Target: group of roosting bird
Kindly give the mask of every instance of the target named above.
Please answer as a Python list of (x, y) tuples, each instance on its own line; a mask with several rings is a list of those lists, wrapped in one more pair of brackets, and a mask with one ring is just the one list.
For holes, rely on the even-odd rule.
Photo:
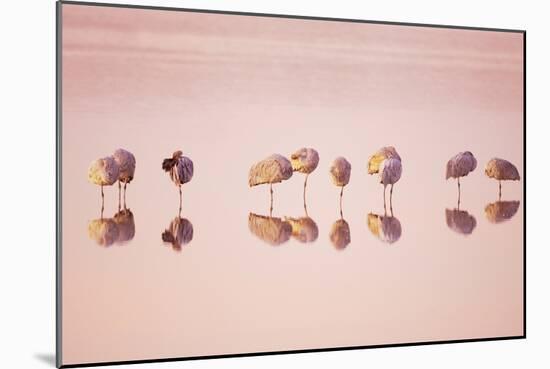
[[(126, 187), (134, 178), (136, 163), (134, 155), (125, 149), (117, 149), (113, 155), (98, 159), (92, 162), (88, 171), (88, 178), (90, 182), (101, 187), (102, 204), (101, 209), (101, 218), (93, 220), (89, 223), (88, 232), (90, 237), (103, 246), (109, 246), (113, 244), (123, 244), (134, 237), (135, 229), (133, 214), (126, 206)], [(191, 180), (193, 176), (193, 162), (183, 155), (181, 151), (175, 151), (171, 158), (163, 159), (162, 167), (169, 175), (172, 181), (179, 187), (180, 201), (179, 215), (170, 222), (169, 227), (162, 234), (163, 242), (171, 245), (174, 250), (179, 251), (182, 246), (190, 242), (193, 237), (193, 225), (186, 219), (181, 217), (181, 201), (182, 197), (181, 186)], [(119, 200), (118, 211), (113, 218), (103, 218), (104, 200), (103, 186), (112, 186), (117, 181), (119, 185)], [(124, 209), (121, 211), (121, 189), (124, 183)]]
[[(308, 177), (319, 165), (319, 154), (314, 148), (300, 148), (288, 157), (278, 154), (274, 154), (252, 165), (249, 171), (248, 182), (250, 187), (269, 183), (271, 200), (269, 217), (251, 214), (249, 218), (249, 226), (252, 232), (264, 239), (272, 239), (273, 244), (281, 241), (280, 230), (287, 226), (290, 233), (300, 240), (316, 239), (318, 231), (316, 227), (300, 224), (311, 220), (307, 215), (306, 195)], [(392, 242), (400, 236), (400, 226), (393, 216), (392, 204), (393, 186), (400, 180), (402, 173), (402, 159), (393, 146), (387, 146), (380, 149), (370, 156), (367, 165), (367, 174), (378, 174), (380, 184), (384, 185), (384, 216), (369, 214), (368, 220), (369, 228), (375, 234), (386, 233)], [(134, 179), (136, 160), (133, 154), (123, 149), (118, 149), (110, 156), (93, 161), (88, 170), (89, 181), (101, 187), (102, 204), (101, 211), (103, 220), (104, 196), (103, 187), (112, 185), (118, 182), (119, 192), (119, 213), (115, 216), (116, 220), (130, 220), (133, 224), (133, 215), (126, 207), (126, 187)], [(170, 179), (179, 189), (179, 214), (162, 236), (163, 241), (171, 244), (176, 249), (192, 239), (192, 225), (185, 219), (181, 218), (182, 194), (182, 185), (189, 182), (193, 178), (194, 168), (192, 160), (178, 150), (172, 156), (162, 161), (162, 169), (169, 174)], [(297, 219), (289, 218), (284, 221), (272, 217), (273, 203), (273, 184), (280, 183), (291, 178), (295, 171), (304, 174), (303, 198), (306, 217)], [(471, 152), (465, 151), (455, 155), (447, 163), (445, 177), (456, 179), (458, 188), (458, 209), (447, 211), (447, 224), (454, 229), (469, 228), (476, 227), (468, 213), (460, 210), (460, 202), (461, 178), (466, 176), (477, 168), (477, 160)], [(349, 243), (349, 227), (342, 216), (342, 198), (344, 187), (350, 183), (351, 165), (345, 157), (337, 157), (330, 166), (329, 173), (334, 185), (340, 188), (340, 218), (333, 226), (330, 238), (337, 248), (342, 248)], [(499, 181), (499, 203), (501, 196), (501, 181), (521, 179), (518, 170), (512, 163), (503, 159), (493, 158), (486, 164), (485, 175)], [(100, 236), (99, 228), (109, 226), (114, 229), (117, 221), (107, 224), (103, 221), (96, 224), (90, 232)], [(391, 217), (386, 216), (386, 188), (389, 184), (390, 188), (389, 198)], [(124, 211), (120, 209), (122, 183), (124, 187)], [(510, 202), (513, 209), (501, 211), (513, 213), (517, 210), (518, 202)], [(393, 235), (389, 232), (383, 232), (384, 228), (396, 230)], [(105, 243), (116, 241), (116, 237), (112, 235), (112, 240), (101, 240)], [(494, 212), (502, 212), (498, 209), (488, 209)]]
[[(308, 176), (316, 169), (319, 163), (319, 154), (314, 148), (301, 148), (290, 155), (290, 160), (279, 154), (274, 154), (252, 165), (249, 171), (248, 182), (250, 187), (265, 184), (270, 184), (270, 194), (273, 195), (272, 185), (290, 179), (294, 172), (305, 173), (304, 188), (304, 199), (306, 191)], [(134, 178), (136, 163), (134, 155), (125, 149), (117, 149), (113, 155), (96, 160), (91, 163), (88, 172), (89, 182), (101, 186), (101, 194), (104, 199), (103, 187), (112, 185), (118, 181), (119, 191), (124, 183), (124, 197), (126, 192), (126, 187)], [(390, 185), (390, 205), (392, 200), (393, 186), (400, 180), (402, 173), (402, 160), (394, 147), (388, 146), (382, 148), (369, 157), (367, 168), (368, 174), (378, 174), (380, 182), (384, 187), (384, 201), (385, 201), (386, 186)], [(163, 160), (162, 169), (169, 174), (170, 178), (179, 189), (180, 205), (182, 196), (181, 186), (192, 179), (194, 171), (193, 161), (178, 150), (169, 158)], [(460, 197), (460, 179), (476, 169), (477, 161), (472, 152), (466, 151), (457, 154), (448, 161), (446, 169), (446, 179), (456, 178)], [(519, 172), (513, 164), (503, 159), (493, 158), (486, 164), (485, 173), (488, 177), (499, 181), (499, 197), (501, 192), (501, 180), (520, 180)], [(342, 197), (344, 187), (349, 183), (351, 174), (351, 164), (343, 157), (337, 157), (332, 163), (329, 170), (332, 181), (335, 185), (341, 188), (340, 197)]]
[[(273, 184), (281, 182), (290, 178), (295, 171), (306, 175), (304, 183), (304, 200), (308, 176), (317, 168), (319, 161), (319, 153), (313, 148), (302, 148), (290, 155), (290, 160), (280, 154), (274, 154), (255, 164), (250, 168), (248, 182), (250, 187), (263, 184), (270, 184), (271, 203), (272, 205)], [(402, 173), (402, 160), (394, 147), (388, 146), (380, 149), (369, 158), (367, 166), (368, 174), (378, 174), (380, 184), (384, 185), (384, 205), (386, 196), (386, 187), (390, 184), (390, 209), (391, 205), (394, 184), (400, 180)], [(446, 179), (453, 178), (457, 179), (458, 189), (460, 199), (460, 179), (476, 169), (477, 161), (471, 152), (465, 151), (457, 154), (448, 161), (446, 171)], [(485, 173), (488, 177), (499, 181), (499, 198), (501, 193), (501, 180), (520, 180), (518, 169), (511, 163), (503, 159), (493, 158), (486, 164)], [(341, 200), (344, 187), (349, 183), (351, 174), (351, 164), (343, 157), (337, 157), (332, 163), (329, 170), (332, 181), (335, 185), (341, 188), (340, 195)]]

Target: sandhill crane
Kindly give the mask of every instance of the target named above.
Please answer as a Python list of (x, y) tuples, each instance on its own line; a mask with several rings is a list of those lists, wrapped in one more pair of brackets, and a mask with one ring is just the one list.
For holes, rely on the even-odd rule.
[(187, 219), (181, 218), (181, 213), (170, 222), (168, 229), (167, 229), (162, 233), (161, 238), (163, 242), (171, 245), (173, 250), (180, 252), (183, 246), (186, 245), (192, 241), (193, 237), (193, 224)]
[(390, 191), (390, 208), (392, 208), (393, 185), (400, 179), (402, 172), (402, 166), (401, 159), (395, 148), (391, 146), (383, 147), (370, 157), (368, 163), (368, 174), (379, 174), (380, 179), (380, 183), (384, 185), (384, 208), (386, 205), (385, 197), (386, 186), (391, 184)]
[(174, 183), (179, 189), (180, 200), (180, 204), (179, 208), (181, 213), (182, 201), (182, 193), (181, 186), (186, 183), (188, 183), (192, 179), (194, 171), (193, 163), (191, 159), (183, 155), (182, 151), (178, 150), (173, 153), (172, 158), (168, 158), (163, 160), (162, 165), (163, 170), (169, 173), (171, 179)]
[(119, 167), (118, 185), (119, 191), (119, 205), (120, 203), (121, 183), (124, 183), (124, 207), (126, 207), (126, 190), (127, 184), (133, 180), (135, 172), (136, 162), (134, 155), (128, 151), (120, 148), (114, 152), (113, 157)]
[(265, 159), (252, 165), (249, 171), (248, 180), (249, 187), (264, 184), (270, 184), (270, 216), (273, 209), (273, 192), (272, 185), (275, 183), (279, 183), (290, 178), (293, 173), (291, 162), (283, 156), (278, 154), (273, 154)]
[(506, 160), (498, 158), (492, 158), (486, 165), (485, 169), (485, 173), (489, 178), (493, 178), (499, 181), (499, 201), (501, 197), (501, 180), (520, 180), (520, 176), (518, 171), (516, 167), (510, 162)]
[(103, 186), (109, 186), (114, 184), (118, 180), (119, 174), (119, 167), (115, 160), (112, 156), (99, 159), (92, 162), (88, 170), (88, 180), (92, 183), (101, 186), (102, 205), (101, 209), (101, 213), (103, 213), (104, 205), (104, 197)]
[(273, 246), (278, 246), (288, 241), (292, 234), (292, 227), (289, 222), (280, 218), (268, 216), (264, 216), (250, 213), (248, 219), (248, 225), (250, 232), (265, 242)]
[(461, 187), (460, 182), (460, 178), (466, 176), (471, 172), (475, 170), (477, 166), (477, 161), (473, 154), (469, 151), (464, 151), (466, 152), (461, 152), (452, 157), (448, 162), (446, 168), (446, 179), (453, 178), (457, 178), (458, 194), (458, 202), (460, 205)]
[(306, 192), (307, 182), (309, 174), (313, 172), (317, 168), (319, 161), (319, 157), (318, 153), (315, 149), (311, 148), (301, 148), (293, 153), (291, 156), (291, 163), (293, 171), (296, 171), (305, 174), (303, 193), (304, 208), (306, 208)]
[(337, 157), (333, 162), (329, 170), (330, 175), (333, 182), (335, 186), (341, 187), (340, 196), (340, 214), (342, 218), (342, 202), (343, 190), (345, 186), (349, 183), (351, 172), (351, 164), (343, 157)]

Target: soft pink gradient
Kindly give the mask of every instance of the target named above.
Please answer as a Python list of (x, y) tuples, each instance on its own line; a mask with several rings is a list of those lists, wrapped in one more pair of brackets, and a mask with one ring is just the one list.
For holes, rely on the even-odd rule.
[[(514, 218), (502, 224), (490, 224), (484, 214), (485, 205), (498, 199), (498, 184), (483, 175), (484, 164), (494, 156), (511, 160), (519, 169), (522, 181), (503, 184), (503, 200), (523, 200), (523, 138), (522, 34), (509, 33), (95, 7), (64, 4), (63, 9), (63, 318), (63, 364), (316, 348), (523, 335), (523, 203)], [(308, 180), (308, 211), (319, 227), (319, 239), (310, 245), (292, 240), (278, 247), (271, 247), (248, 232), (248, 212), (268, 215), (269, 205), (268, 187), (247, 187), (247, 172), (252, 163), (276, 152), (286, 155), (303, 146), (315, 147), (321, 155), (320, 165)], [(93, 159), (108, 155), (121, 146), (135, 153), (137, 160), (136, 178), (128, 187), (128, 205), (135, 215), (136, 237), (125, 246), (100, 247), (87, 237), (88, 221), (100, 217), (100, 189), (87, 181), (87, 167)], [(382, 186), (366, 170), (368, 156), (383, 145), (394, 145), (403, 159), (403, 176), (394, 189), (393, 209), (402, 226), (402, 237), (390, 246), (373, 237), (367, 226), (367, 213), (383, 213)], [(178, 148), (195, 161), (195, 177), (183, 188), (183, 217), (193, 222), (194, 238), (179, 254), (163, 244), (160, 236), (178, 212), (178, 191), (161, 168), (161, 161)], [(479, 169), (462, 180), (462, 208), (477, 218), (477, 227), (469, 237), (458, 234), (447, 228), (444, 209), (456, 207), (456, 182), (444, 180), (446, 160), (464, 149), (475, 153)], [(344, 217), (351, 227), (351, 243), (345, 250), (336, 250), (329, 241), (330, 225), (339, 218), (338, 189), (331, 184), (327, 169), (336, 156), (345, 156), (352, 164), (351, 183), (344, 190)], [(302, 216), (303, 175), (298, 174), (275, 187), (274, 216)], [(105, 216), (113, 216), (117, 207), (117, 187), (106, 187)]]

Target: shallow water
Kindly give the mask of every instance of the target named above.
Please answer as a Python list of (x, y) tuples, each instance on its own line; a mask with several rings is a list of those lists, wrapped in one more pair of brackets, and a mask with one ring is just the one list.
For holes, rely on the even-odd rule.
[[(110, 361), (521, 335), (523, 331), (523, 225), (522, 39), (518, 34), (146, 11), (64, 5), (63, 95), (63, 363)], [(315, 147), (320, 153), (319, 167), (308, 178), (306, 215), (302, 195), (304, 176), (298, 173), (274, 188), (272, 216), (268, 186), (247, 187), (248, 168), (274, 152), (286, 155), (303, 146)], [(133, 152), (137, 160), (135, 179), (127, 188), (127, 209), (119, 213), (117, 186), (106, 187), (103, 215), (99, 188), (87, 182), (87, 167), (93, 159), (111, 154), (119, 146)], [(394, 188), (391, 211), (388, 202), (384, 213), (383, 189), (376, 177), (367, 174), (367, 157), (383, 145), (394, 145), (403, 160), (403, 176)], [(183, 187), (183, 207), (179, 214), (179, 194), (160, 164), (178, 148), (194, 161), (195, 178)], [(478, 160), (478, 169), (463, 179), (460, 210), (457, 206), (457, 182), (444, 180), (446, 160), (464, 149), (472, 151)], [(503, 183), (502, 200), (515, 203), (498, 203), (498, 183), (483, 175), (483, 164), (496, 155), (517, 165), (522, 181)], [(331, 182), (327, 169), (336, 156), (345, 156), (352, 166), (351, 182), (344, 190), (341, 216), (338, 189)]]

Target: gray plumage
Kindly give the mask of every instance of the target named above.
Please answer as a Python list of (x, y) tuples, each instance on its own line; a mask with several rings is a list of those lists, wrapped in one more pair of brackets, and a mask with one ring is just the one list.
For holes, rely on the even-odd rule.
[(329, 170), (330, 175), (334, 185), (341, 187), (339, 201), (340, 215), (343, 219), (342, 203), (343, 191), (345, 186), (349, 183), (351, 174), (351, 164), (343, 157), (337, 157), (333, 162)]
[(250, 187), (263, 184), (270, 184), (270, 217), (273, 210), (273, 192), (272, 185), (275, 183), (279, 183), (290, 178), (293, 173), (291, 162), (283, 156), (278, 154), (274, 154), (259, 162), (254, 164), (253, 164), (249, 171), (248, 179), (248, 183)]
[(91, 183), (102, 186), (108, 185), (112, 185), (118, 180), (119, 174), (119, 167), (115, 160), (112, 156), (99, 159), (92, 162), (89, 167), (88, 172), (88, 179)]
[(173, 182), (179, 189), (179, 193), (180, 199), (179, 207), (180, 213), (182, 208), (182, 191), (181, 186), (186, 183), (190, 182), (193, 177), (194, 172), (194, 168), (193, 163), (191, 159), (183, 155), (182, 151), (178, 150), (173, 153), (172, 158), (168, 158), (163, 160), (162, 165), (163, 170), (169, 173), (170, 177)]
[(402, 172), (402, 167), (401, 160), (394, 158), (390, 158), (383, 160), (380, 164), (380, 169), (379, 173), (380, 177), (380, 183), (384, 185), (384, 186), (388, 185), (392, 185), (396, 183), (400, 179)]
[(109, 156), (104, 158), (98, 159), (92, 162), (89, 167), (88, 172), (88, 180), (92, 183), (100, 186), (101, 190), (101, 196), (102, 200), (101, 209), (101, 214), (103, 214), (104, 204), (104, 196), (103, 187), (107, 185), (109, 186), (113, 184), (118, 180), (119, 176), (119, 167), (117, 163), (113, 157)]
[(464, 151), (466, 152), (461, 152), (452, 157), (447, 163), (446, 170), (446, 179), (453, 178), (457, 179), (458, 197), (458, 207), (460, 207), (461, 195), (461, 187), (460, 178), (466, 176), (471, 172), (475, 170), (477, 166), (477, 161), (473, 154), (469, 151)]
[(465, 152), (461, 152), (452, 157), (448, 162), (446, 168), (446, 179), (453, 178), (457, 179), (461, 177), (467, 176), (471, 172), (472, 172), (476, 169), (477, 165), (477, 160), (471, 152), (467, 151)]
[(503, 180), (520, 180), (520, 176), (518, 171), (516, 167), (510, 162), (506, 160), (498, 158), (492, 158), (486, 165), (485, 170), (485, 174), (489, 177), (500, 181)]
[(128, 151), (120, 148), (114, 152), (113, 157), (119, 168), (118, 182), (119, 192), (119, 206), (120, 208), (121, 188), (121, 183), (124, 183), (124, 207), (126, 207), (126, 192), (127, 184), (133, 180), (135, 172), (136, 165), (136, 161), (134, 155)]
[(384, 197), (384, 207), (386, 210), (386, 198), (385, 193), (387, 185), (390, 185), (390, 210), (392, 207), (393, 185), (400, 180), (402, 173), (402, 163), (401, 158), (393, 146), (387, 146), (380, 149), (369, 158), (368, 165), (368, 174), (379, 174), (380, 182), (384, 187), (383, 195)]
[(114, 152), (113, 157), (119, 167), (119, 173), (118, 180), (121, 182), (126, 184), (131, 182), (134, 177), (136, 165), (136, 161), (134, 155), (128, 151), (120, 148)]
[(333, 183), (337, 186), (342, 187), (346, 186), (350, 182), (351, 168), (351, 164), (343, 157), (337, 157), (333, 162), (329, 170)]
[(498, 158), (492, 158), (486, 165), (485, 170), (485, 174), (490, 178), (498, 180), (499, 184), (499, 201), (501, 198), (502, 190), (502, 186), (501, 181), (506, 180), (520, 180), (520, 176), (518, 171), (516, 167), (510, 162), (506, 160)]
[(180, 186), (186, 183), (190, 182), (193, 177), (194, 171), (194, 167), (193, 163), (191, 159), (183, 155), (182, 151), (177, 151), (173, 153), (172, 158), (164, 159), (162, 167), (165, 171), (169, 173), (171, 179), (176, 186)]
[(383, 161), (390, 158), (393, 158), (401, 161), (401, 158), (393, 146), (387, 146), (380, 149), (369, 158), (368, 163), (368, 174), (375, 174), (380, 172), (380, 166)]
[(317, 168), (319, 161), (319, 154), (315, 149), (311, 148), (301, 148), (291, 154), (291, 163), (293, 171), (299, 172), (305, 174), (304, 184), (303, 191), (303, 197), (304, 207), (307, 215), (306, 195), (306, 191), (309, 174), (313, 172)]
[(317, 167), (319, 162), (319, 154), (315, 149), (311, 148), (301, 148), (293, 153), (291, 156), (291, 162), (293, 170), (301, 173), (308, 174), (312, 173)]
[(290, 178), (292, 175), (293, 171), (291, 163), (288, 159), (281, 155), (277, 154), (273, 154), (265, 159), (252, 165), (249, 171), (248, 179), (248, 183), (250, 187), (263, 184), (270, 184), (279, 183)]

